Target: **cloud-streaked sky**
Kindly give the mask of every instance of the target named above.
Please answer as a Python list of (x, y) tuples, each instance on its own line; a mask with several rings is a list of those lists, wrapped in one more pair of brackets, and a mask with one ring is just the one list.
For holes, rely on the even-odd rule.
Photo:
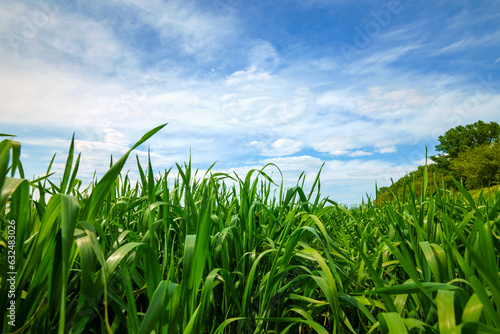
[[(250, 169), (274, 163), (280, 167), (287, 185), (292, 187), (303, 170), (307, 174), (306, 185), (311, 184), (323, 163), (321, 193), (344, 204), (360, 203), (363, 196), (374, 193), (375, 185), (386, 186), (425, 161), (425, 147), (434, 155), (438, 137), (452, 127), (482, 120), (500, 122), (500, 2), (492, 1), (267, 0), (217, 0), (77, 1), (61, 0), (21, 1), (5, 0), (0, 8), (0, 132), (15, 134), (22, 145), (22, 159), (27, 177), (43, 175), (53, 154), (58, 151), (54, 167), (62, 171), (71, 137), (75, 131), (76, 150), (83, 153), (79, 177), (89, 183), (95, 170), (101, 175), (107, 170), (110, 154), (117, 158), (147, 131), (163, 123), (169, 124), (135, 152), (146, 163), (148, 146), (156, 172), (188, 160), (191, 153), (193, 165), (203, 170), (217, 161), (214, 170), (243, 174)], [(135, 160), (132, 155), (127, 168), (135, 176)]]

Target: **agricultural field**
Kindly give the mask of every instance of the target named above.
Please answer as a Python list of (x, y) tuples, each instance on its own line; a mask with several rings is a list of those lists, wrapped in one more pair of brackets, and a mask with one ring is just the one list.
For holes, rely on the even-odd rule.
[(0, 309), (0, 327), (4, 333), (356, 333), (500, 333), (500, 281), (499, 277), (500, 233), (500, 193), (472, 197), (459, 182), (454, 181), (459, 191), (447, 190), (444, 185), (430, 182), (426, 170), (417, 196), (411, 179), (406, 182), (402, 196), (393, 201), (375, 204), (372, 198), (359, 206), (348, 208), (320, 196), (321, 181), (319, 175), (311, 189), (304, 189), (302, 176), (293, 188), (285, 189), (279, 177), (271, 179), (269, 171), (279, 172), (279, 166), (270, 165), (242, 176), (208, 172), (202, 176), (188, 162), (155, 175), (150, 161), (146, 167), (138, 163), (141, 179), (137, 182), (121, 171), (133, 150), (160, 130), (161, 126), (146, 134), (120, 160), (115, 161), (104, 176), (87, 187), (79, 182), (77, 174), (80, 160), (71, 144), (65, 169), (57, 183), (47, 177), (26, 181), (20, 160), (20, 145), (13, 139), (4, 139), (0, 145)]

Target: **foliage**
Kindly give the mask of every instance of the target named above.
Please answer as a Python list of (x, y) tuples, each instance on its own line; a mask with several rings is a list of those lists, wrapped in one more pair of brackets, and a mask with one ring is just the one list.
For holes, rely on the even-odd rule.
[[(494, 122), (488, 123), (478, 122), (464, 126), (460, 125), (447, 131), (444, 135), (439, 136), (439, 144), (435, 146), (436, 150), (443, 153), (430, 157), (435, 163), (428, 166), (429, 178), (430, 183), (444, 184), (448, 188), (457, 190), (452, 180), (454, 178), (463, 182), (469, 190), (500, 184), (500, 145), (498, 140), (500, 136), (500, 125)], [(408, 180), (415, 183), (415, 192), (419, 197), (421, 190), (419, 186), (422, 182), (424, 166), (419, 166), (417, 170), (409, 173), (395, 182), (390, 187), (381, 187), (377, 192), (377, 199), (379, 203), (392, 200), (402, 196), (403, 191), (402, 186)]]
[(496, 142), (493, 144), (487, 144), (475, 147), (460, 153), (457, 158), (452, 161), (451, 165), (453, 170), (457, 171), (459, 175), (464, 176), (466, 185), (471, 189), (478, 188), (500, 183), (500, 142)]
[[(77, 176), (79, 155), (75, 162), (72, 142), (60, 184), (56, 184), (45, 177), (30, 181), (23, 177), (19, 144), (9, 138), (0, 143), (0, 309), (4, 310), (15, 300), (15, 326), (10, 326), (7, 312), (0, 319), (2, 332), (37, 333), (314, 333), (498, 333), (500, 329), (500, 296), (499, 261), (500, 195), (479, 197), (477, 201), (457, 182), (458, 194), (429, 181), (427, 168), (422, 169), (421, 196), (416, 195), (416, 184), (403, 181), (403, 194), (394, 201), (379, 205), (369, 203), (349, 209), (319, 196), (320, 182), (319, 176), (309, 192), (304, 191), (302, 175), (295, 188), (286, 189), (267, 176), (266, 170), (277, 167), (270, 165), (261, 170), (252, 170), (245, 177), (208, 172), (202, 176), (188, 163), (154, 176), (151, 161), (144, 167), (137, 161), (141, 179), (136, 183), (120, 171), (130, 152), (114, 164), (102, 178), (81, 191)], [(15, 298), (9, 295), (9, 251), (15, 250)], [(15, 221), (15, 248), (10, 241), (8, 225)], [(146, 134), (135, 147), (157, 132), (160, 127)], [(32, 195), (35, 190), (40, 194), (38, 199)]]
[(500, 185), (490, 187), (472, 190), (470, 192), (471, 197), (477, 202), (480, 198), (492, 198), (494, 199), (497, 192), (500, 192)]
[(457, 174), (457, 169), (452, 167), (452, 163), (462, 153), (474, 148), (486, 145), (490, 145), (498, 141), (500, 137), (500, 125), (495, 122), (485, 123), (480, 120), (472, 124), (464, 125), (466, 126), (460, 125), (448, 130), (444, 135), (439, 136), (439, 144), (435, 146), (437, 152), (443, 152), (435, 156), (431, 156), (431, 159), (438, 164), (439, 168), (455, 178), (463, 178), (463, 175)]
[[(378, 189), (376, 203), (382, 203), (385, 201), (392, 201), (398, 198), (402, 198), (404, 189), (403, 186), (407, 183), (411, 182), (416, 196), (421, 196), (424, 173), (427, 169), (428, 177), (428, 182), (431, 184), (437, 184), (442, 185), (443, 183), (447, 185), (453, 184), (452, 177), (440, 169), (437, 164), (431, 164), (427, 166), (419, 166), (416, 170), (411, 172), (394, 182), (388, 187), (382, 187)], [(428, 187), (426, 195), (430, 193), (432, 189)]]
[(452, 159), (458, 157), (459, 154), (471, 148), (486, 145), (490, 145), (498, 141), (500, 137), (500, 125), (495, 122), (485, 123), (482, 121), (478, 121), (478, 122), (464, 126), (460, 125), (447, 131), (444, 135), (439, 136), (439, 144), (435, 146), (437, 151), (447, 155), (448, 158)]

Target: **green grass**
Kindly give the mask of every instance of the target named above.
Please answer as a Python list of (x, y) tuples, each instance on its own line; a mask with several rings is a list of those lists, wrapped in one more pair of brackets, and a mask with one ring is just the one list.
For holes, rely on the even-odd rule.
[[(302, 175), (295, 188), (285, 189), (281, 179), (272, 180), (268, 175), (279, 169), (273, 164), (242, 176), (208, 172), (202, 175), (188, 163), (154, 176), (150, 160), (146, 167), (137, 162), (141, 178), (137, 182), (121, 171), (131, 151), (163, 128), (159, 127), (148, 133), (100, 179), (83, 189), (77, 175), (80, 156), (75, 159), (73, 141), (70, 147), (65, 170), (57, 184), (50, 179), (51, 165), (45, 178), (25, 180), (20, 159), (20, 145), (11, 138), (0, 142), (0, 310), (6, 310), (10, 306), (8, 252), (14, 248), (8, 236), (8, 222), (15, 220), (16, 326), (11, 328), (6, 312), (0, 319), (2, 332), (33, 333), (338, 333), (500, 333), (499, 229), (500, 225), (500, 195), (473, 197), (457, 183), (460, 193), (454, 193), (424, 179), (420, 187), (432, 190), (415, 197), (414, 184), (405, 184), (402, 199), (382, 204), (368, 203), (349, 209), (319, 196), (320, 182), (319, 175), (311, 189), (304, 189)], [(42, 194), (37, 201), (32, 198), (35, 190)]]

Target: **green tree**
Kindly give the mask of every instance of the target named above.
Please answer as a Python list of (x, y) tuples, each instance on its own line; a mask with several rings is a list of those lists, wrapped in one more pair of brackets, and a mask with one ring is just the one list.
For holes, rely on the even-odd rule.
[[(455, 188), (452, 177), (458, 180), (462, 179), (467, 187), (471, 189), (500, 183), (500, 125), (495, 122), (486, 123), (480, 120), (475, 123), (467, 125), (460, 125), (447, 131), (444, 135), (439, 136), (439, 143), (435, 148), (440, 154), (430, 157), (436, 164), (428, 164), (428, 175), (429, 185), (435, 184), (440, 185), (444, 182), (447, 188)], [(424, 166), (419, 166), (417, 170), (409, 173), (389, 186), (379, 188), (377, 192), (377, 202), (394, 200), (397, 196), (401, 198), (404, 188), (404, 181), (415, 183), (415, 195), (420, 196)], [(431, 192), (434, 188), (430, 186), (426, 189)]]
[(463, 152), (459, 153), (457, 158), (452, 160), (451, 165), (452, 169), (458, 172), (465, 180), (466, 186), (471, 189), (498, 184), (500, 181), (500, 142), (498, 141), (492, 144), (487, 144), (469, 149)]
[[(463, 179), (465, 182), (467, 177), (460, 173), (465, 169), (461, 168), (453, 167), (453, 161), (458, 158), (459, 154), (463, 153), (473, 148), (486, 145), (490, 145), (498, 141), (500, 137), (500, 125), (495, 122), (486, 123), (480, 120), (472, 124), (465, 125), (460, 125), (447, 131), (444, 135), (439, 136), (439, 144), (435, 146), (436, 150), (442, 153), (435, 156), (430, 156), (431, 160), (435, 161), (441, 171), (457, 179)], [(452, 186), (451, 180), (447, 185)]]
[(437, 156), (430, 157), (431, 159), (438, 163), (443, 161), (444, 158), (449, 161), (451, 159), (457, 158), (459, 154), (471, 148), (488, 144), (488, 146), (498, 141), (500, 137), (500, 125), (495, 122), (486, 123), (481, 120), (473, 124), (460, 125), (447, 131), (444, 135), (439, 136), (439, 144), (435, 146), (437, 152), (443, 152)]

